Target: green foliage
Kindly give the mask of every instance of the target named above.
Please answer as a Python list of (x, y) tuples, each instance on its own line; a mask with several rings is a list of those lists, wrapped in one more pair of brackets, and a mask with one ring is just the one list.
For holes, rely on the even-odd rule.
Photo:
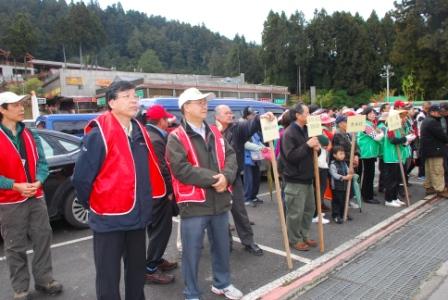
[(142, 72), (153, 73), (157, 73), (162, 71), (163, 69), (162, 64), (159, 59), (159, 58), (154, 50), (150, 49), (148, 49), (143, 53), (138, 62), (139, 71), (140, 70), (144, 71)]
[(405, 95), (409, 101), (418, 101), (416, 100), (422, 101), (423, 99), (424, 91), (419, 82), (417, 81), (415, 76), (412, 73), (407, 76), (404, 77), (402, 81), (402, 89)]
[(27, 14), (23, 13), (18, 13), (12, 23), (9, 27), (4, 38), (4, 42), (9, 45), (9, 49), (11, 52), (11, 54), (14, 58), (23, 60), (26, 53), (31, 52), (35, 48), (35, 44), (37, 40), (36, 32), (30, 20), (31, 16)]
[(35, 91), (37, 95), (41, 92), (41, 88), (43, 84), (44, 83), (37, 78), (32, 78), (20, 83), (14, 83), (8, 84), (7, 89), (8, 90), (20, 95), (25, 94), (30, 94), (32, 90), (33, 91)]

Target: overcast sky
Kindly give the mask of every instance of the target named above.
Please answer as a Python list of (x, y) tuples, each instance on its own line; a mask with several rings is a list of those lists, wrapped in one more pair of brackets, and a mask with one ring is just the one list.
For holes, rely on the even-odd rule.
[[(122, 6), (126, 11), (131, 9), (144, 12), (148, 15), (159, 15), (171, 20), (176, 20), (194, 25), (199, 25), (204, 23), (206, 27), (231, 39), (237, 34), (244, 35), (247, 41), (254, 41), (261, 45), (261, 36), (263, 29), (263, 24), (270, 10), (277, 12), (284, 11), (288, 17), (297, 10), (304, 12), (307, 21), (313, 18), (314, 10), (324, 8), (329, 15), (335, 11), (350, 11), (353, 15), (357, 12), (366, 20), (374, 9), (381, 19), (388, 10), (394, 9), (393, 0), (281, 0), (228, 0), (224, 1), (214, 0), (121, 0)], [(103, 9), (112, 4), (119, 2), (116, 0), (97, 0)]]

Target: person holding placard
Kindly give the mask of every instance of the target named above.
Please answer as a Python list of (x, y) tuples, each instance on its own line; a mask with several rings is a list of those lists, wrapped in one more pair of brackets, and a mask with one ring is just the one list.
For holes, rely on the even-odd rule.
[(365, 130), (358, 133), (357, 143), (358, 143), (360, 151), (362, 172), (362, 184), (361, 191), (363, 199), (366, 203), (377, 204), (381, 203), (374, 197), (373, 185), (375, 174), (375, 163), (379, 153), (380, 144), (379, 143), (384, 136), (382, 132), (377, 130), (376, 125), (376, 115), (374, 109), (371, 107), (366, 107), (361, 114), (366, 115), (366, 123)]
[(420, 148), (421, 154), (425, 161), (425, 169), (426, 175), (424, 185), (427, 194), (437, 193), (438, 196), (448, 198), (448, 192), (445, 185), (444, 170), (444, 157), (447, 150), (448, 138), (440, 122), (441, 115), (440, 110), (440, 106), (436, 104), (432, 104), (429, 110), (429, 116), (424, 119), (421, 126), (421, 146)]
[[(385, 198), (385, 205), (389, 207), (400, 207), (406, 204), (398, 198), (399, 188), (402, 178), (400, 171), (400, 163), (405, 163), (408, 157), (406, 149), (406, 146), (414, 140), (416, 136), (411, 133), (406, 133), (403, 127), (396, 128), (395, 122), (392, 122), (398, 114), (402, 127), (406, 121), (407, 115), (407, 111), (392, 111), (388, 117), (388, 124), (381, 127), (388, 135), (384, 138), (383, 151), (384, 170)], [(397, 151), (400, 151), (401, 157), (401, 162), (399, 159), (399, 155)]]
[(320, 150), (320, 145), (317, 137), (308, 137), (307, 119), (309, 115), (309, 109), (305, 104), (299, 103), (290, 109), (290, 116), (293, 121), (285, 131), (282, 139), (280, 148), (279, 169), (285, 181), (285, 190), (286, 216), (287, 227), (289, 242), (296, 250), (303, 251), (308, 251), (310, 247), (317, 247), (317, 242), (309, 238), (309, 232), (315, 207), (313, 181), (314, 174), (313, 155), (313, 150)]

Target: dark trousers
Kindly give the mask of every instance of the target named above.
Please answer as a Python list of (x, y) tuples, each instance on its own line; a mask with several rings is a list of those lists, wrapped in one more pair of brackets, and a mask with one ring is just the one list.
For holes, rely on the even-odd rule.
[(418, 177), (424, 177), (425, 175), (425, 162), (423, 158), (421, 157), (419, 157), (417, 161), (418, 167)]
[(370, 200), (374, 198), (373, 184), (374, 180), (375, 172), (375, 166), (376, 158), (369, 158), (367, 159), (361, 159), (362, 163), (363, 174), (362, 177), (362, 182), (361, 193), (364, 200)]
[[(320, 189), (321, 203), (323, 205), (324, 194), (326, 189), (327, 184), (328, 172), (329, 172), (328, 169), (319, 168)], [(316, 207), (313, 218), (317, 217), (317, 196), (315, 184), (314, 182), (315, 197), (315, 201)]]
[(343, 219), (345, 206), (345, 201), (346, 191), (340, 190), (332, 190), (333, 197), (332, 200), (332, 218), (338, 217)]
[(50, 247), (52, 239), (52, 230), (50, 226), (46, 203), (43, 199), (31, 198), (21, 203), (0, 205), (0, 226), (1, 232), (4, 242), (4, 249), (12, 286), (13, 290), (18, 293), (28, 291), (29, 287), (30, 277), (28, 266), (28, 257), (26, 253), (28, 246), (28, 239), (31, 239), (32, 248), (34, 252), (32, 262), (32, 273), (36, 284), (41, 285), (45, 285), (53, 279)]
[(399, 186), (402, 181), (401, 176), (400, 167), (399, 163), (385, 163), (384, 166), (384, 171), (385, 193), (385, 201), (391, 202), (392, 201), (398, 198)]
[(378, 187), (379, 191), (383, 191), (385, 186), (384, 177), (384, 166), (385, 164), (382, 158), (379, 158), (379, 170), (380, 174), (379, 175), (379, 185)]
[(243, 186), (240, 175), (239, 177), (238, 175), (232, 187), (232, 206), (231, 213), (234, 220), (235, 227), (239, 237), (243, 245), (251, 245), (253, 242), (253, 232), (244, 202)]
[(157, 270), (157, 266), (163, 262), (162, 258), (167, 247), (172, 230), (172, 204), (170, 200), (166, 198), (160, 199), (153, 199), (152, 224), (147, 227), (147, 234), (149, 242), (147, 247), (146, 264), (148, 272), (154, 272)]
[(245, 165), (244, 168), (244, 193), (245, 201), (250, 201), (255, 200), (257, 196), (259, 191), (260, 183), (260, 169), (257, 163), (254, 165)]
[(121, 260), (123, 257), (124, 268), (125, 300), (144, 300), (145, 250), (145, 229), (128, 231), (117, 231), (101, 233), (97, 232), (93, 232), (93, 242), (94, 258), (96, 270), (96, 291), (98, 300), (121, 300), (119, 288), (121, 273)]

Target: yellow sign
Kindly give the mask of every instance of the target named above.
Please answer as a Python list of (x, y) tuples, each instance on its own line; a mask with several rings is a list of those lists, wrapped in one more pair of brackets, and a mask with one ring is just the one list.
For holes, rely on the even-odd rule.
[(309, 116), (307, 120), (308, 136), (311, 137), (322, 135), (322, 126), (320, 116)]
[(366, 122), (366, 116), (364, 115), (358, 115), (354, 116), (349, 116), (347, 120), (347, 132), (352, 133), (360, 132), (365, 130)]
[(66, 84), (69, 85), (79, 85), (77, 86), (83, 85), (83, 81), (82, 77), (66, 77), (65, 80)]
[(398, 111), (392, 110), (389, 113), (387, 120), (387, 124), (388, 130), (392, 131), (398, 129), (402, 127), (401, 120), (400, 116)]
[(272, 122), (264, 118), (261, 118), (260, 120), (262, 131), (263, 138), (263, 142), (267, 142), (272, 141), (276, 139), (279, 139), (279, 130), (277, 121), (275, 118)]
[(96, 85), (102, 87), (108, 87), (112, 82), (112, 80), (106, 79), (97, 79), (95, 82)]

